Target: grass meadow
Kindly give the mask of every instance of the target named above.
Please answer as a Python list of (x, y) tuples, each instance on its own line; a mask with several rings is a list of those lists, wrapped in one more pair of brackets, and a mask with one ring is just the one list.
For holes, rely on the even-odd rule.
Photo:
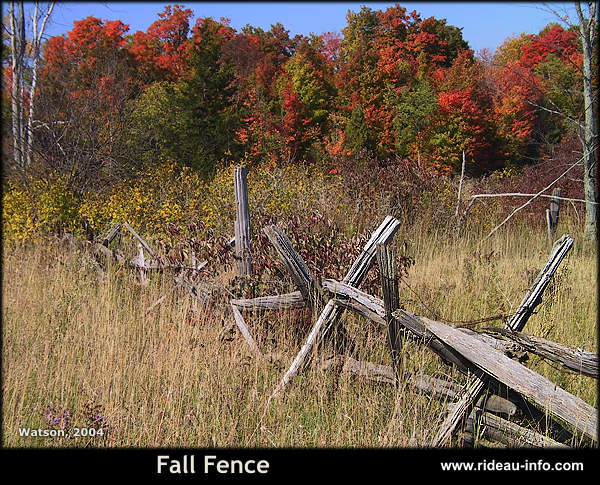
[[(306, 309), (247, 315), (245, 320), (267, 358), (255, 359), (237, 330), (231, 329), (232, 315), (224, 301), (195, 309), (187, 293), (174, 287), (172, 272), (154, 273), (146, 287), (138, 285), (134, 272), (116, 266), (100, 269), (91, 256), (56, 238), (41, 238), (34, 242), (4, 247), (3, 260), (2, 338), (3, 406), (2, 434), (5, 447), (426, 447), (443, 421), (448, 403), (422, 395), (402, 381), (397, 388), (312, 366), (294, 380), (284, 396), (273, 401), (261, 421), (267, 399), (298, 351), (314, 319)], [(434, 231), (423, 235), (416, 226), (402, 226), (394, 238), (406, 244), (406, 252), (415, 262), (399, 286), (404, 308), (421, 315), (449, 321), (468, 320), (514, 311), (548, 256), (550, 248), (544, 231), (514, 222), (480, 245), (476, 244), (485, 233), (469, 232), (457, 241)], [(597, 252), (584, 245), (581, 230), (564, 217), (556, 235), (570, 233), (576, 242), (524, 331), (576, 348), (597, 352)], [(385, 333), (361, 317), (346, 311), (341, 320), (356, 343), (354, 358), (390, 365)], [(528, 366), (597, 408), (597, 380), (561, 370), (531, 354)], [(444, 364), (426, 348), (410, 341), (402, 348), (405, 369), (465, 383), (465, 377)], [(27, 437), (19, 435), (19, 428), (72, 429), (76, 427), (102, 429), (102, 435), (73, 437)], [(147, 314), (146, 309), (166, 293), (163, 303)], [(234, 270), (228, 269), (215, 277), (225, 282)], [(325, 345), (315, 361), (333, 350)], [(481, 326), (503, 325), (499, 320)]]

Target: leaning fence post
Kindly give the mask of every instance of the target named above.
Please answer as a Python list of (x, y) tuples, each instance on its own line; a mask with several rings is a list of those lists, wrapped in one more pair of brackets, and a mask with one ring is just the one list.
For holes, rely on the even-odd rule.
[(558, 220), (560, 208), (560, 204), (561, 188), (555, 188), (552, 193), (552, 197), (550, 201), (550, 208), (546, 210), (546, 216), (548, 236), (548, 239), (551, 245), (552, 244), (558, 223)]
[(460, 234), (461, 221), (459, 218), (459, 211), (461, 203), (462, 190), (464, 178), (466, 161), (464, 149), (462, 152), (462, 161), (461, 178), (460, 178), (457, 202), (455, 213), (455, 237), (458, 237)]
[[(535, 308), (541, 301), (541, 296), (559, 265), (573, 245), (573, 240), (570, 236), (565, 234), (554, 245), (549, 259), (541, 271), (514, 314), (506, 324), (505, 328), (515, 331), (521, 331)], [(467, 384), (464, 389), (463, 395), (452, 411), (446, 418), (438, 434), (433, 442), (434, 447), (442, 446), (447, 442), (454, 430), (472, 408), (473, 404), (486, 389), (489, 376), (485, 374), (481, 376), (474, 376)]]
[(401, 345), (398, 324), (391, 314), (400, 307), (399, 296), (396, 255), (394, 251), (384, 244), (378, 244), (376, 256), (380, 274), (384, 304), (385, 314), (385, 318), (388, 329), (387, 335), (394, 369), (398, 383), (401, 372), (400, 365), (400, 355)]
[(248, 203), (247, 180), (247, 170), (246, 166), (239, 166), (234, 168), (234, 180), (236, 209), (235, 232), (235, 252), (238, 265), (238, 276), (251, 276), (252, 272), (252, 264), (250, 238), (250, 216)]

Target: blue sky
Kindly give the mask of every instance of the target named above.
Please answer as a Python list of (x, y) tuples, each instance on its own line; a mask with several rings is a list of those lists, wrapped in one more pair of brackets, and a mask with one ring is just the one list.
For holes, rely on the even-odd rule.
[[(363, 4), (375, 10), (389, 7), (395, 2), (225, 2), (166, 2), (58, 2), (47, 34), (56, 35), (68, 32), (72, 28), (74, 20), (79, 20), (91, 15), (110, 20), (119, 19), (130, 26), (130, 33), (140, 30), (144, 30), (155, 21), (165, 5), (182, 3), (194, 12), (194, 17), (230, 18), (232, 26), (238, 30), (247, 24), (268, 29), (272, 23), (280, 22), (293, 34), (321, 33), (329, 31), (341, 31), (346, 24), (345, 19), (348, 9), (358, 11)], [(434, 17), (447, 19), (447, 23), (463, 28), (463, 36), (476, 52), (484, 48), (492, 50), (498, 46), (508, 37), (523, 33), (536, 33), (556, 18), (545, 10), (542, 2), (397, 2), (409, 11), (416, 10), (423, 18)], [(551, 3), (555, 9), (573, 5), (567, 3)]]

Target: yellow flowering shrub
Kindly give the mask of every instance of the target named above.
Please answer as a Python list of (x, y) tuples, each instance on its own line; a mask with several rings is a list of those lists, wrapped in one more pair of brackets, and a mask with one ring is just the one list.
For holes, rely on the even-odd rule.
[(24, 183), (6, 182), (3, 194), (3, 235), (6, 240), (24, 241), (37, 233), (47, 233), (61, 229), (73, 232), (78, 228), (77, 214), (78, 210), (78, 199), (69, 188), (67, 176), (53, 176), (42, 179), (28, 180)]
[[(45, 180), (35, 180), (28, 184), (6, 183), (3, 197), (4, 237), (10, 240), (26, 240), (37, 233), (64, 230), (83, 236), (86, 227), (98, 236), (105, 234), (113, 224), (127, 222), (150, 239), (168, 237), (168, 225), (173, 225), (185, 234), (193, 227), (198, 230), (196, 223), (201, 222), (212, 235), (233, 235), (233, 224), (235, 217), (235, 201), (232, 165), (218, 171), (210, 183), (203, 181), (193, 169), (179, 166), (169, 160), (141, 170), (106, 191), (77, 194), (71, 190), (65, 177), (55, 176)], [(303, 166), (290, 166), (283, 168), (250, 167), (248, 171), (249, 202), (253, 220), (260, 221), (282, 218), (287, 220), (314, 211), (326, 216), (344, 214), (341, 179), (336, 175), (326, 175), (317, 169)]]
[[(325, 174), (315, 168), (295, 165), (281, 168), (248, 167), (248, 198), (251, 213), (274, 218), (288, 218), (313, 210), (339, 212), (339, 205), (342, 198), (342, 188), (339, 177)], [(233, 165), (218, 171), (207, 189), (202, 207), (202, 218), (206, 226), (218, 233), (232, 230), (235, 214), (235, 197), (233, 181)]]
[(184, 226), (201, 218), (201, 205), (205, 190), (205, 184), (193, 170), (186, 167), (182, 168), (171, 162), (166, 162), (141, 171), (133, 179), (124, 181), (107, 194), (95, 194), (85, 199), (80, 210), (80, 217), (86, 218), (95, 232), (103, 232), (110, 224), (126, 222), (157, 237), (164, 237), (164, 228), (169, 224)]
[(26, 184), (6, 182), (3, 193), (3, 235), (8, 240), (24, 241), (38, 233), (63, 230), (81, 235), (85, 224), (96, 234), (101, 234), (113, 224), (127, 222), (153, 236), (162, 237), (167, 224), (183, 226), (199, 219), (206, 185), (192, 169), (179, 167), (175, 164), (166, 162), (141, 171), (130, 179), (122, 181), (108, 192), (77, 194), (70, 188), (66, 176), (54, 176), (44, 179), (33, 180)]

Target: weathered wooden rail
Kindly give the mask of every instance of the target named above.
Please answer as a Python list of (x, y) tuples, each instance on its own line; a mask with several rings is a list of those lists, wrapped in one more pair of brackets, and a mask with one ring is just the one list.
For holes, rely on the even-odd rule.
[[(338, 356), (322, 363), (322, 368), (336, 368), (359, 377), (386, 384), (397, 384), (401, 378), (421, 392), (455, 401), (432, 445), (443, 446), (462, 423), (463, 432), (472, 433), (474, 419), (478, 420), (483, 437), (511, 445), (557, 447), (566, 445), (529, 429), (524, 428), (496, 415), (502, 413), (509, 418), (517, 412), (517, 404), (494, 394), (494, 390), (505, 387), (553, 418), (561, 425), (577, 431), (592, 443), (597, 443), (597, 414), (595, 409), (522, 364), (529, 352), (587, 376), (598, 378), (597, 359), (593, 354), (523, 334), (520, 331), (541, 301), (542, 294), (559, 265), (573, 245), (573, 239), (566, 235), (556, 242), (547, 262), (504, 329), (492, 329), (476, 332), (470, 329), (456, 327), (422, 317), (401, 309), (394, 311), (399, 305), (394, 255), (387, 246), (398, 226), (387, 217), (372, 237), (344, 280), (323, 279), (320, 283), (316, 281), (281, 229), (270, 227), (265, 230), (277, 251), (278, 258), (288, 270), (298, 290), (287, 294), (232, 300), (233, 305), (244, 312), (290, 309), (308, 305), (314, 308), (327, 301), (300, 351), (269, 398), (268, 402), (280, 394), (309, 360), (311, 352), (326, 326), (331, 325), (345, 309), (354, 311), (377, 325), (386, 328), (393, 366), (357, 361), (348, 356)], [(451, 365), (471, 377), (465, 388), (425, 376), (410, 376), (401, 374), (401, 338), (410, 338), (426, 345), (447, 364)], [(356, 287), (377, 256), (380, 269), (384, 299), (367, 294)]]
[[(283, 393), (293, 380), (311, 361), (324, 338), (331, 330), (343, 335), (344, 329), (339, 319), (345, 309), (386, 330), (391, 365), (359, 361), (348, 355), (338, 355), (320, 362), (321, 370), (332, 369), (380, 384), (407, 385), (417, 391), (449, 402), (448, 411), (431, 446), (445, 446), (455, 434), (465, 443), (472, 443), (478, 437), (512, 446), (565, 447), (564, 441), (583, 438), (585, 443), (597, 444), (597, 410), (588, 404), (524, 365), (529, 352), (569, 370), (598, 380), (598, 355), (579, 349), (574, 349), (521, 331), (534, 312), (554, 274), (573, 246), (573, 239), (566, 234), (554, 243), (548, 260), (504, 328), (490, 328), (476, 331), (428, 319), (401, 308), (398, 287), (398, 272), (395, 252), (388, 246), (400, 224), (389, 215), (375, 231), (342, 281), (325, 278), (317, 281), (282, 229), (276, 226), (265, 227), (263, 231), (275, 249), (277, 257), (289, 274), (297, 290), (286, 294), (230, 299), (227, 306), (236, 325), (252, 353), (258, 358), (265, 357), (241, 313), (246, 313), (310, 307), (316, 320), (299, 351), (269, 397), (265, 411), (272, 400)], [(164, 262), (127, 222), (112, 227), (102, 242), (83, 244), (93, 249), (94, 253), (117, 263), (128, 265), (139, 272), (140, 283), (145, 284), (147, 271), (167, 269), (201, 271), (208, 262), (197, 263), (193, 254), (191, 264)], [(245, 167), (235, 167), (234, 174), (236, 201), (235, 237), (229, 242), (235, 244), (238, 276), (251, 276), (250, 218)], [(465, 386), (423, 374), (409, 374), (402, 360), (409, 358), (403, 345), (404, 339), (410, 339), (430, 349), (446, 364), (454, 367), (468, 377)], [(174, 280), (175, 286), (184, 287), (196, 303), (208, 304), (213, 300), (209, 282), (195, 282), (182, 271)], [(138, 241), (138, 256), (127, 260), (119, 250), (109, 249), (111, 243), (124, 229)], [(383, 299), (366, 293), (358, 288), (375, 261), (379, 267)], [(510, 421), (516, 415), (539, 424), (540, 418), (551, 418), (551, 428), (560, 432), (553, 438)], [(560, 192), (555, 191), (548, 214), (549, 237), (556, 229)], [(165, 298), (166, 293), (146, 310), (146, 314), (158, 307)]]

